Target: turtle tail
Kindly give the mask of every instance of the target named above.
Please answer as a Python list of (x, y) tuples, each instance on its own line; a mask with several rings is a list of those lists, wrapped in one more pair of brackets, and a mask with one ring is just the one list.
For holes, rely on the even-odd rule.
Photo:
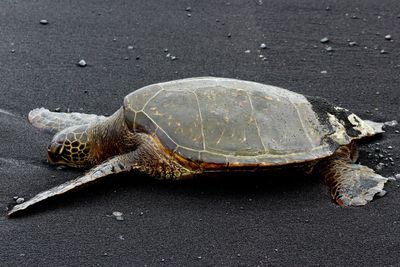
[(52, 112), (47, 109), (43, 108), (38, 108), (33, 110), (29, 112), (28, 118), (29, 122), (36, 128), (43, 129), (51, 133), (55, 133), (71, 126), (87, 124), (100, 121), (105, 119), (107, 117), (92, 114), (74, 113), (76, 112), (68, 113)]

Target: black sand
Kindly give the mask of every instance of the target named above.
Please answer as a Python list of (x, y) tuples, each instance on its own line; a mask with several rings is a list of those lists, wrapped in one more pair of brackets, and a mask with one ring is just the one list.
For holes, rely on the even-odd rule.
[[(120, 105), (124, 95), (147, 84), (187, 77), (208, 75), (246, 79), (284, 87), (304, 94), (321, 96), (355, 112), (364, 118), (379, 121), (399, 120), (400, 42), (400, 5), (398, 0), (386, 1), (290, 1), (286, 0), (200, 1), (40, 1), (1, 1), (0, 6), (0, 94), (0, 210), (0, 266), (111, 266), (202, 266), (207, 265), (238, 266), (277, 265), (288, 266), (321, 265), (361, 266), (398, 265), (400, 241), (399, 181), (391, 182), (386, 186), (388, 194), (361, 208), (339, 208), (329, 198), (327, 188), (316, 178), (289, 176), (271, 180), (259, 176), (236, 179), (200, 180), (183, 183), (165, 183), (128, 175), (115, 176), (95, 186), (47, 202), (21, 217), (9, 220), (5, 215), (6, 209), (14, 204), (13, 196), (28, 198), (39, 192), (76, 176), (82, 172), (68, 169), (58, 170), (46, 164), (45, 147), (51, 137), (29, 126), (25, 118), (30, 109), (38, 107), (111, 115)], [(388, 177), (399, 172), (400, 135), (397, 126), (388, 129), (382, 137), (361, 145), (359, 161), (373, 168), (380, 162), (387, 164), (378, 172)], [(114, 211), (123, 212), (124, 220), (118, 221), (109, 215)], [(83, 68), (76, 65), (82, 58), (89, 64)], [(39, 24), (40, 19), (49, 20), (47, 25)], [(324, 44), (319, 41), (326, 36), (330, 41)], [(349, 47), (349, 41), (355, 41), (358, 45)], [(268, 47), (258, 52), (261, 43)], [(333, 47), (333, 52), (326, 51), (327, 46)], [(393, 41), (384, 39), (389, 33)], [(177, 59), (165, 57), (169, 53)]]

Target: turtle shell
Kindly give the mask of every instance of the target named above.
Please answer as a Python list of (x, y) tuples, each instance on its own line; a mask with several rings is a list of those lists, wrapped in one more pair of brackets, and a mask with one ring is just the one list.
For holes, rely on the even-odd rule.
[(338, 146), (350, 143), (352, 139), (362, 137), (364, 133), (356, 129), (363, 120), (344, 109), (336, 108), (323, 99), (306, 97), (300, 94), (281, 88), (258, 83), (224, 78), (202, 77), (178, 80), (146, 86), (126, 96), (124, 100), (124, 112), (127, 125), (133, 132), (144, 132), (154, 135), (172, 155), (209, 168), (253, 166), (275, 166), (310, 161), (328, 156), (335, 152)]

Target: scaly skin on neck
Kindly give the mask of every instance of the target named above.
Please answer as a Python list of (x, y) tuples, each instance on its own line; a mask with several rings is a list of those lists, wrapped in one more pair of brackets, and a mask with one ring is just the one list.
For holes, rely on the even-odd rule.
[(102, 162), (108, 158), (135, 150), (141, 142), (140, 134), (137, 134), (130, 131), (126, 125), (122, 108), (100, 123), (89, 126), (92, 128), (88, 130), (91, 146), (89, 158), (93, 165), (93, 166)]

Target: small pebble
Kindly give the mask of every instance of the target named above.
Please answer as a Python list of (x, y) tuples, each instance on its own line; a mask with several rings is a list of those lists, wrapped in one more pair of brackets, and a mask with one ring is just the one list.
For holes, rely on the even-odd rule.
[(164, 48), (164, 52), (168, 52), (170, 50), (168, 48)]
[(44, 19), (42, 19), (41, 21), (40, 19), (40, 24), (45, 25), (49, 24), (48, 23), (48, 21)]
[(248, 50), (245, 50), (244, 53), (250, 53), (252, 51)]
[(232, 33), (228, 33), (227, 36), (229, 38), (231, 38), (232, 35), (230, 34)]
[(172, 56), (170, 57), (172, 61), (177, 60), (177, 57), (176, 56)]
[(187, 7), (186, 6), (185, 11), (190, 12), (192, 11), (191, 7)]
[(118, 211), (114, 211), (112, 214), (112, 216), (114, 216), (116, 220), (121, 221), (123, 221), (124, 220), (123, 215), (123, 213)]
[(355, 41), (351, 41), (347, 44), (349, 44), (349, 46), (357, 46), (357, 43)]
[(140, 56), (136, 56), (136, 60), (140, 60)]
[(391, 146), (386, 147), (389, 149), (393, 149), (393, 147)]
[(124, 59), (125, 60), (129, 60), (129, 57), (125, 56)]
[(381, 51), (380, 49), (380, 54), (388, 54), (388, 52), (386, 50), (382, 49)]
[(128, 48), (128, 50), (133, 50), (134, 48), (134, 46), (130, 45), (126, 48)]
[(13, 49), (12, 48), (11, 53), (15, 53), (15, 49)]
[(264, 43), (261, 43), (260, 46), (261, 49), (266, 49), (267, 47), (268, 46)]
[(171, 57), (171, 54), (169, 53), (165, 56), (167, 57)]
[(324, 70), (319, 73), (323, 74), (327, 74), (327, 72), (328, 71)]
[(187, 17), (191, 17), (192, 16), (190, 12), (189, 14), (188, 12)]
[(385, 36), (385, 40), (391, 40), (392, 38), (390, 34), (386, 35)]
[(396, 174), (393, 176), (398, 180), (400, 180), (400, 173)]
[(60, 112), (62, 110), (60, 109), (62, 108), (58, 107), (54, 109), (54, 112)]
[(330, 40), (326, 37), (323, 38), (319, 41), (322, 43), (328, 43), (329, 41)]
[(82, 59), (78, 62), (78, 66), (83, 67), (87, 66), (87, 64), (85, 60)]
[(324, 49), (328, 52), (333, 52), (334, 51), (332, 47), (330, 46), (328, 46)]
[(118, 216), (122, 216), (123, 214), (124, 213), (117, 211), (115, 211), (111, 214), (116, 217)]
[(16, 199), (16, 203), (19, 204), (23, 203), (25, 200), (24, 198), (20, 197)]

